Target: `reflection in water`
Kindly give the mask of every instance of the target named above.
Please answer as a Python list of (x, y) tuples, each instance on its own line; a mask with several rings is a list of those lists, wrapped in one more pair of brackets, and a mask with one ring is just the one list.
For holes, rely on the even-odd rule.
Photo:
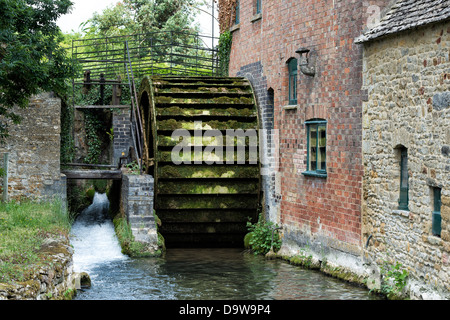
[(244, 253), (239, 249), (169, 249), (163, 258), (150, 258), (132, 259), (122, 255), (111, 221), (106, 218), (105, 212), (106, 208), (103, 195), (97, 195), (94, 204), (80, 215), (73, 227), (71, 240), (75, 250), (74, 259), (74, 267), (76, 271), (86, 271), (91, 275), (92, 287), (84, 291), (79, 291), (75, 299), (80, 300), (209, 300), (245, 300), (249, 299), (266, 300), (318, 300), (333, 299), (358, 300), (375, 298), (368, 295), (368, 291), (326, 276), (319, 272), (303, 269), (279, 260), (266, 260), (262, 257)]

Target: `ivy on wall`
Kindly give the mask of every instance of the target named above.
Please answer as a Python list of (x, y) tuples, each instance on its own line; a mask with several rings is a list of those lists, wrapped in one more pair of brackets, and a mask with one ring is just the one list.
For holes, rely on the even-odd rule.
[(85, 125), (86, 137), (88, 149), (88, 153), (84, 160), (85, 163), (96, 164), (100, 162), (101, 149), (102, 143), (100, 136), (103, 132), (106, 132), (106, 127), (105, 129), (104, 124), (100, 119), (100, 114), (94, 110), (85, 110)]
[(232, 41), (232, 35), (230, 31), (225, 31), (221, 35), (220, 34), (218, 51), (220, 64), (219, 63), (219, 68), (221, 75), (226, 76), (230, 75), (229, 74), (228, 72), (230, 57)]

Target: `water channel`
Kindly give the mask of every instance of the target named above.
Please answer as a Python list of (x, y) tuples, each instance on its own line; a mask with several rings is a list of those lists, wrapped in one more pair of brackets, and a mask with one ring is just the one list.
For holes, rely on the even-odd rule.
[(280, 260), (266, 260), (262, 257), (243, 252), (243, 249), (168, 249), (164, 257), (134, 259), (122, 254), (111, 219), (107, 216), (108, 202), (105, 194), (96, 194), (92, 205), (80, 214), (72, 227), (71, 242), (74, 248), (74, 269), (78, 272), (84, 271), (90, 275), (92, 283), (91, 288), (79, 291), (74, 300), (255, 300), (364, 300), (377, 299), (377, 296), (369, 295), (367, 290), (327, 276), (319, 272), (301, 268)]

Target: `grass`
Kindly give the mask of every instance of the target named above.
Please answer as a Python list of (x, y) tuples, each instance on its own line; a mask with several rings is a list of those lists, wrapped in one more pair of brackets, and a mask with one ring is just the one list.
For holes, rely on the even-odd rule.
[(67, 213), (63, 210), (60, 202), (56, 201), (50, 203), (18, 202), (0, 203), (0, 282), (6, 283), (10, 283), (14, 281), (26, 281), (32, 273), (34, 268), (47, 263), (44, 257), (39, 257), (39, 251), (44, 240), (48, 238), (64, 236), (68, 237), (71, 225), (70, 219)]

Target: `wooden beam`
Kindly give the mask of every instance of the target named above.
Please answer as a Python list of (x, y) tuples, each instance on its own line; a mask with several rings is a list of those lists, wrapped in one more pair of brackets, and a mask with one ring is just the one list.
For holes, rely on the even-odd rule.
[(68, 179), (101, 179), (114, 180), (118, 180), (122, 179), (122, 171), (120, 170), (62, 170), (61, 172), (66, 175), (67, 180)]
[(130, 108), (130, 106), (128, 105), (87, 105), (85, 106), (75, 106), (75, 109), (103, 109), (108, 108), (125, 109)]
[(93, 164), (75, 163), (61, 163), (61, 166), (73, 166), (80, 167), (93, 168), (97, 167), (98, 168), (115, 168), (119, 167), (116, 165), (98, 164)]

